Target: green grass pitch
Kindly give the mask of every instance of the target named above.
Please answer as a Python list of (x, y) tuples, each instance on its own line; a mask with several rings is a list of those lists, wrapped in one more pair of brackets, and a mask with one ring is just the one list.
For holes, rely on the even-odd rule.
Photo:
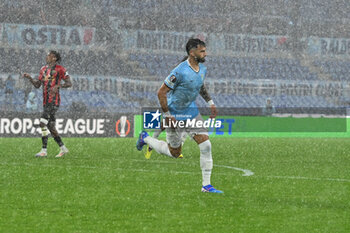
[[(149, 161), (145, 159), (143, 153), (136, 150), (135, 139), (63, 138), (70, 152), (63, 160), (53, 158), (58, 151), (58, 147), (52, 139), (49, 140), (49, 156), (45, 158), (35, 158), (34, 154), (40, 150), (41, 142), (40, 138), (0, 138), (0, 232), (164, 232), (169, 233), (192, 232), (254, 232), (258, 233), (271, 232), (307, 232), (350, 232), (350, 138), (212, 138), (214, 166), (211, 183), (217, 188), (223, 190), (224, 194), (201, 193), (201, 171), (199, 165), (199, 149), (193, 141), (189, 140), (185, 143), (183, 151), (184, 159), (171, 159), (154, 153)], [(238, 169), (247, 169), (255, 174), (251, 176), (242, 176), (246, 173)]]

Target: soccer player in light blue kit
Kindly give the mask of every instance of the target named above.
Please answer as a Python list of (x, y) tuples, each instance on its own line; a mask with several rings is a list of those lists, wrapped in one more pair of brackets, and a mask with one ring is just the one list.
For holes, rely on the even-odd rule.
[[(198, 110), (195, 101), (199, 94), (207, 101), (211, 109), (211, 118), (215, 118), (217, 113), (215, 105), (207, 91), (204, 84), (207, 68), (201, 63), (205, 62), (206, 52), (206, 46), (204, 42), (199, 39), (189, 39), (186, 45), (186, 49), (188, 57), (175, 68), (165, 80), (163, 84), (158, 91), (158, 97), (163, 113), (163, 117), (165, 117), (165, 121), (174, 124), (178, 120), (195, 119), (198, 121), (204, 121)], [(183, 130), (173, 127), (166, 128), (167, 137), (165, 142), (149, 136), (147, 132), (142, 131), (136, 145), (138, 150), (142, 150), (143, 146), (147, 144), (159, 153), (170, 157), (177, 158), (181, 155), (181, 150), (182, 142), (181, 138), (183, 133), (188, 133), (196, 142), (200, 149), (200, 165), (202, 172), (202, 192), (223, 193), (223, 192), (214, 188), (211, 184), (210, 179), (213, 166), (211, 147), (211, 142), (209, 141), (208, 130), (205, 128), (187, 128)]]

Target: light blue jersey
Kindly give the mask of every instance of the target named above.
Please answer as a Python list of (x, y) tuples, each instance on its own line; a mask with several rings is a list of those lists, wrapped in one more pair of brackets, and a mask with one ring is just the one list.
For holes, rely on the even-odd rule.
[(207, 69), (202, 63), (199, 63), (199, 71), (197, 72), (192, 69), (188, 61), (186, 60), (178, 65), (170, 74), (164, 81), (165, 85), (169, 87), (171, 90), (168, 95), (167, 100), (170, 113), (178, 120), (182, 120), (191, 119), (195, 117), (199, 114), (198, 108), (195, 101), (203, 84), (206, 75)]

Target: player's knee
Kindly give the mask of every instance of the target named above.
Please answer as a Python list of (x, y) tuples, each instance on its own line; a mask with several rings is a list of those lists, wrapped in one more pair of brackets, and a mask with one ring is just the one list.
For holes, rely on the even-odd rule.
[(47, 126), (48, 122), (48, 120), (44, 118), (40, 118), (40, 127), (42, 128), (46, 126)]
[(206, 152), (210, 152), (211, 150), (211, 144), (210, 140), (207, 140), (199, 144), (200, 151), (205, 153)]
[(171, 154), (174, 158), (178, 158), (181, 154), (181, 147), (177, 148), (169, 148)]
[(204, 134), (198, 134), (193, 137), (193, 138), (196, 142), (198, 145), (204, 143), (204, 142), (209, 140), (209, 136)]
[(180, 156), (181, 152), (181, 150), (170, 150), (171, 154), (173, 157), (178, 158)]
[(48, 136), (48, 132), (47, 127), (48, 121), (46, 119), (42, 118), (40, 120), (40, 125), (42, 133), (43, 138), (44, 137)]

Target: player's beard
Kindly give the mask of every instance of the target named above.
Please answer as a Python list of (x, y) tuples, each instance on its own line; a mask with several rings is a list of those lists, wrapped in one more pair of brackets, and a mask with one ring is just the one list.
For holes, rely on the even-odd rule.
[(205, 57), (201, 58), (196, 57), (196, 61), (199, 63), (204, 63), (205, 61)]

